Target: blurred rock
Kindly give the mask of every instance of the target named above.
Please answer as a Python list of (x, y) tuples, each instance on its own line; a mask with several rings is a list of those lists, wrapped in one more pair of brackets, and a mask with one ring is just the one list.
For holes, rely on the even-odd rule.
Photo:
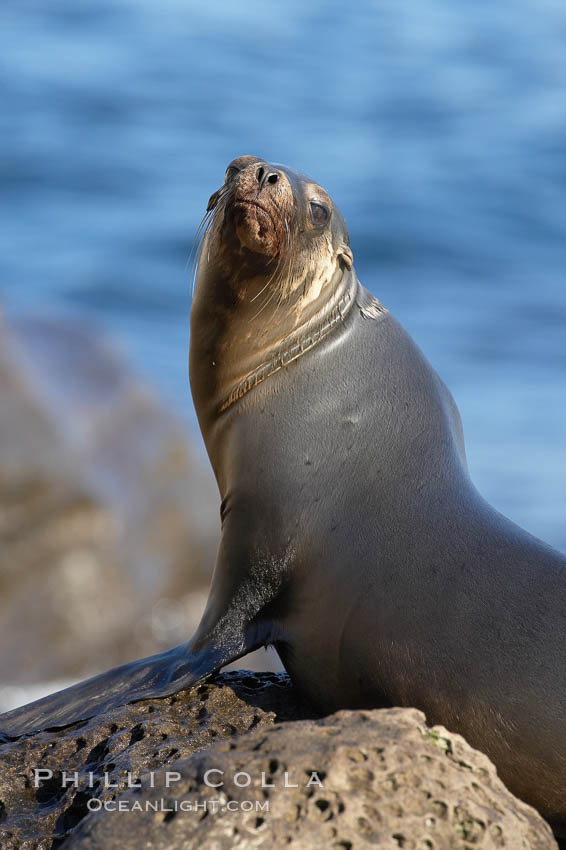
[[(549, 828), (533, 809), (513, 797), (504, 787), (488, 759), (442, 727), (426, 727), (422, 713), (409, 709), (340, 712), (323, 719), (308, 719), (285, 674), (225, 673), (171, 698), (139, 702), (58, 731), (44, 732), (1, 746), (0, 798), (4, 804), (0, 818), (0, 844), (4, 850), (97, 850), (222, 848), (384, 848), (412, 850), (528, 849), (545, 850), (556, 847)], [(98, 800), (110, 805), (119, 800), (124, 811), (92, 811)], [(206, 770), (224, 771), (209, 775), (209, 782), (225, 782), (221, 787), (211, 787), (205, 782)], [(193, 806), (192, 811), (174, 811), (183, 800)], [(35, 768), (52, 771), (36, 783)], [(142, 788), (128, 791), (128, 781)]]
[(12, 685), (40, 680), (76, 678), (164, 648), (189, 637), (201, 613), (216, 552), (218, 529), (218, 496), (206, 463), (191, 451), (184, 431), (108, 343), (80, 324), (50, 319), (0, 322), (0, 647), (0, 683)]

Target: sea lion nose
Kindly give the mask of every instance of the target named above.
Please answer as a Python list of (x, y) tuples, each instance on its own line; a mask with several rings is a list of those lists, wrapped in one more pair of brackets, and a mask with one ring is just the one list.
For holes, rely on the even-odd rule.
[(270, 170), (265, 164), (258, 167), (256, 174), (260, 190), (267, 184), (276, 184), (280, 177), (280, 173), (274, 170)]

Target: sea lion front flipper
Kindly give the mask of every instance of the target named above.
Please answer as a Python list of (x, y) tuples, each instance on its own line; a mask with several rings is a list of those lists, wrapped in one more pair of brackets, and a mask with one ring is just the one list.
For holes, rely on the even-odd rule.
[(46, 729), (65, 726), (115, 708), (120, 705), (148, 697), (165, 695), (179, 690), (190, 685), (201, 676), (191, 668), (191, 655), (187, 651), (187, 643), (166, 652), (125, 664), (6, 713), (0, 716), (0, 736), (15, 737)]
[(31, 703), (0, 715), (0, 737), (12, 738), (42, 730), (65, 726), (138, 700), (163, 697), (187, 688), (231, 661), (250, 651), (242, 644), (232, 651), (229, 641), (224, 647), (203, 646), (197, 651), (191, 651), (192, 640), (165, 652), (125, 664)]

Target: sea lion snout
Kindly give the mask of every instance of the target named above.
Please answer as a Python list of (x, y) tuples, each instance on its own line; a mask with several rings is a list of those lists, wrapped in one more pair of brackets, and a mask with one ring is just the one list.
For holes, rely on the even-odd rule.
[(241, 246), (254, 253), (273, 259), (281, 250), (285, 226), (293, 200), (292, 191), (288, 181), (283, 173), (263, 161), (258, 164), (254, 162), (232, 175), (229, 171), (235, 167), (230, 165), (227, 172), (227, 180), (232, 184), (226, 207), (226, 222), (232, 228)]

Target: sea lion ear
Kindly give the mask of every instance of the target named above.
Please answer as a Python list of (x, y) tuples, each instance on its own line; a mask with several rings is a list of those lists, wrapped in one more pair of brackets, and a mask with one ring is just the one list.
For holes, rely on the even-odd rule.
[(349, 246), (345, 245), (341, 245), (338, 251), (338, 257), (342, 264), (349, 270), (353, 267), (353, 254)]

